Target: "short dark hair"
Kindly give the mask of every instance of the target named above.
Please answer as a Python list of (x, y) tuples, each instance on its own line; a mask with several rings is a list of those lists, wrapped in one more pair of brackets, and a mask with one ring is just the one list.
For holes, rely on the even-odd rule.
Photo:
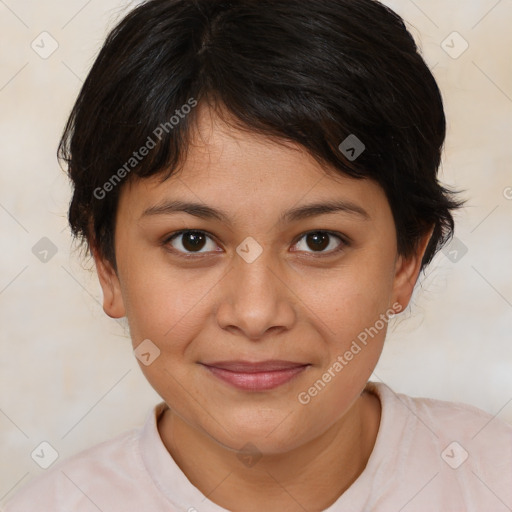
[[(73, 235), (91, 248), (92, 244), (117, 270), (114, 247), (115, 222), (120, 189), (128, 179), (161, 175), (163, 181), (177, 171), (185, 158), (197, 109), (190, 108), (203, 101), (229, 112), (239, 127), (283, 141), (301, 144), (318, 162), (334, 168), (338, 174), (375, 180), (385, 191), (396, 225), (398, 254), (411, 255), (422, 236), (434, 228), (422, 262), (422, 269), (453, 234), (454, 223), (451, 211), (463, 205), (437, 179), (446, 129), (442, 98), (435, 80), (400, 16), (375, 0), (150, 0), (135, 8), (111, 31), (84, 83), (60, 140), (58, 157), (66, 162), (74, 188), (68, 216)], [(358, 138), (366, 147), (356, 160), (340, 149), (340, 144), (350, 136)], [(143, 158), (134, 159), (134, 152), (143, 147), (151, 148)]]

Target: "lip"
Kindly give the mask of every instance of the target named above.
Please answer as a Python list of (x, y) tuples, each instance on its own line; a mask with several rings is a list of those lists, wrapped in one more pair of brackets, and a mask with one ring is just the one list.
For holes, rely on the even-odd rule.
[(279, 360), (271, 360), (256, 362), (238, 361), (222, 361), (205, 364), (206, 363), (200, 363), (207, 368), (211, 374), (229, 384), (239, 389), (253, 391), (263, 391), (273, 389), (287, 383), (307, 368), (310, 364)]

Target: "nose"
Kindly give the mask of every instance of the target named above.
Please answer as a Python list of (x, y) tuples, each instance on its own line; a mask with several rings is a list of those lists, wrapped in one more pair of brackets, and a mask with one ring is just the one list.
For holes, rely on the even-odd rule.
[(239, 256), (235, 257), (233, 267), (226, 277), (217, 312), (217, 322), (221, 328), (253, 341), (263, 340), (267, 335), (276, 336), (279, 332), (291, 329), (296, 319), (296, 313), (294, 305), (294, 294), (286, 278), (288, 274), (284, 264), (279, 265), (271, 261), (271, 255), (269, 250), (265, 250), (256, 260), (249, 263)]

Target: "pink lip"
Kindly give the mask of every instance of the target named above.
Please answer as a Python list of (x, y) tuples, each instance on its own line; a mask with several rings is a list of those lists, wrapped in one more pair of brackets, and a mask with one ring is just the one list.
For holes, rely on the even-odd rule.
[(260, 391), (272, 389), (284, 384), (306, 369), (310, 365), (296, 362), (272, 360), (253, 363), (244, 361), (226, 361), (203, 364), (213, 375), (230, 384), (240, 389), (255, 391)]

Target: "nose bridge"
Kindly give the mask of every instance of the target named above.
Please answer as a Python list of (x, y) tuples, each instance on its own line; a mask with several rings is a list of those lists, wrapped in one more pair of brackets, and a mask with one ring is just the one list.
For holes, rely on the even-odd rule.
[(238, 254), (234, 261), (230, 276), (229, 296), (224, 296), (223, 304), (219, 310), (219, 322), (224, 327), (238, 328), (249, 338), (260, 338), (269, 328), (284, 327), (289, 327), (294, 318), (293, 309), (287, 297), (286, 288), (279, 273), (274, 257), (269, 249), (259, 249), (249, 240), (245, 246), (242, 242), (237, 250)]
[[(276, 301), (279, 300), (277, 296), (280, 292), (276, 282), (276, 278), (275, 272), (272, 268), (275, 264), (270, 250), (266, 249), (262, 250), (258, 257), (248, 259), (240, 256), (234, 264), (234, 276), (235, 280), (234, 287), (235, 298), (240, 307), (248, 307), (254, 310), (258, 308), (262, 313), (264, 309), (269, 309), (274, 306)], [(249, 255), (255, 256), (254, 247), (250, 247)]]
[(276, 279), (276, 274), (272, 267), (276, 265), (272, 260), (271, 251), (266, 250), (257, 258), (253, 261), (247, 261), (240, 257), (235, 265), (235, 270), (236, 282), (240, 289), (242, 295), (247, 292), (252, 293), (255, 297), (267, 295), (266, 300), (273, 300), (276, 293), (274, 280)]

